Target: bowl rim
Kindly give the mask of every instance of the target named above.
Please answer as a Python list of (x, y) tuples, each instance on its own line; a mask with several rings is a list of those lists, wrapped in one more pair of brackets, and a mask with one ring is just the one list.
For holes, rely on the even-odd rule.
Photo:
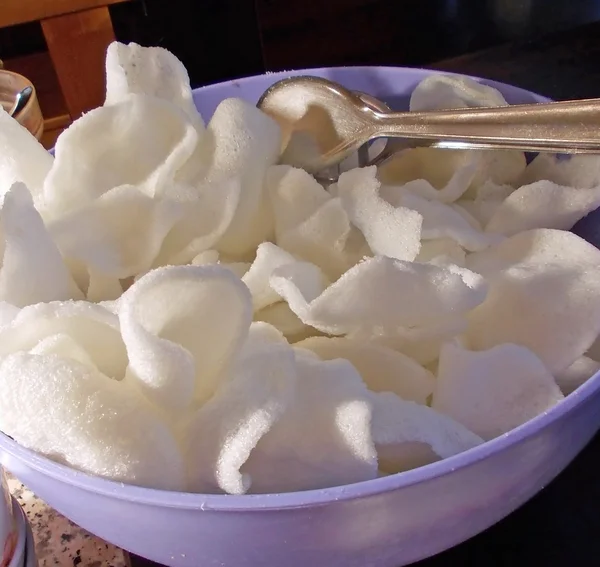
[[(297, 492), (241, 495), (211, 494), (172, 491), (136, 486), (82, 472), (26, 449), (0, 431), (0, 461), (10, 471), (11, 458), (54, 480), (97, 495), (134, 503), (159, 507), (209, 511), (241, 511), (254, 512), (322, 506), (340, 501), (351, 500), (385, 493), (429, 481), (475, 464), (524, 441), (563, 418), (588, 401), (600, 390), (600, 370), (557, 405), (503, 435), (451, 457), (407, 471), (351, 484)], [(276, 80), (292, 75), (341, 70), (395, 72), (403, 72), (419, 76), (441, 73), (454, 76), (467, 76), (494, 87), (509, 87), (513, 93), (522, 93), (532, 96), (540, 102), (550, 100), (545, 96), (511, 85), (479, 77), (430, 69), (389, 66), (340, 66), (332, 67), (307, 68), (256, 75), (224, 81), (194, 89), (193, 95), (200, 94), (206, 89), (225, 85), (246, 83), (266, 77)]]
[(600, 370), (585, 383), (554, 407), (512, 430), (496, 438), (451, 457), (411, 470), (357, 483), (320, 489), (285, 493), (234, 495), (181, 492), (141, 487), (88, 474), (51, 460), (23, 447), (0, 431), (0, 448), (4, 467), (10, 470), (10, 459), (6, 459), (6, 455), (16, 459), (34, 470), (62, 483), (103, 496), (129, 502), (160, 507), (209, 511), (260, 511), (301, 508), (325, 505), (340, 501), (357, 499), (397, 490), (434, 479), (473, 465), (524, 441), (563, 418), (588, 401), (600, 391)]
[(324, 74), (350, 71), (356, 73), (371, 73), (392, 74), (400, 72), (422, 78), (434, 74), (440, 74), (455, 77), (467, 77), (485, 85), (500, 89), (510, 90), (510, 97), (521, 94), (531, 97), (537, 102), (550, 102), (552, 99), (545, 95), (517, 86), (485, 77), (424, 67), (408, 67), (388, 65), (345, 65), (340, 66), (318, 67), (307, 67), (273, 72), (269, 71), (262, 74), (240, 77), (200, 86), (192, 90), (192, 97), (195, 101), (196, 96), (200, 96), (206, 91), (218, 86), (231, 85), (240, 88), (266, 77), (275, 81), (291, 77), (314, 73), (319, 74)]

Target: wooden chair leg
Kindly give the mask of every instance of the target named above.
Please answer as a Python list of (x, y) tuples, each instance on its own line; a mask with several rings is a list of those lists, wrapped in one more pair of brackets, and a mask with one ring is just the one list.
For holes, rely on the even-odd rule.
[(83, 113), (103, 104), (105, 95), (105, 54), (107, 46), (114, 40), (114, 33), (108, 7), (101, 7), (54, 17), (42, 20), (41, 24), (48, 48), (70, 116), (74, 120)]

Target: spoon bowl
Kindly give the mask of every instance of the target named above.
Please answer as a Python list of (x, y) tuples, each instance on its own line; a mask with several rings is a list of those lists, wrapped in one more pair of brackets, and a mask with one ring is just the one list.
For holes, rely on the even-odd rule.
[[(373, 129), (371, 121), (367, 119), (368, 114), (378, 112), (359, 95), (333, 82), (319, 77), (304, 76), (285, 79), (276, 83), (265, 92), (258, 103), (258, 107), (277, 121), (282, 129), (282, 161), (315, 173), (327, 167), (338, 163), (358, 149), (371, 138)], [(367, 95), (371, 99), (382, 105), (376, 98)]]

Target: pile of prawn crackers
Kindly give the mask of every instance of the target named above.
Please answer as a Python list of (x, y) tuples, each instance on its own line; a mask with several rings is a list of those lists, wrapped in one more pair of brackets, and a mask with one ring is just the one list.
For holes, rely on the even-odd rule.
[[(84, 472), (125, 483), (174, 491), (235, 494), (287, 492), (344, 485), (404, 471), (456, 455), (506, 433), (555, 406), (600, 369), (600, 251), (568, 229), (600, 205), (600, 157), (578, 156), (565, 160), (542, 154), (527, 165), (524, 153), (407, 149), (383, 166), (349, 169), (327, 188), (304, 170), (280, 162), (283, 149), (279, 125), (249, 102), (234, 98), (223, 100), (206, 125), (196, 109), (186, 69), (165, 49), (113, 43), (106, 54), (107, 92), (105, 104), (76, 120), (57, 140), (54, 158), (9, 115), (0, 112), (0, 429), (24, 447)], [(469, 79), (434, 75), (420, 83), (410, 99), (412, 110), (507, 104), (500, 92)]]

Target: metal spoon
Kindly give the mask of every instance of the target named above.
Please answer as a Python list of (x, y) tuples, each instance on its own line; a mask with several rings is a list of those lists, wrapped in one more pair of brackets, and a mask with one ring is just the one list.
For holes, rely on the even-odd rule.
[[(388, 139), (382, 139), (383, 144), (379, 144), (379, 150), (373, 155), (372, 149), (370, 143), (364, 144), (358, 148), (357, 163), (358, 167), (364, 167), (370, 165), (375, 160), (380, 160), (389, 153), (387, 150), (390, 145)], [(314, 176), (318, 181), (326, 186), (336, 182), (340, 175), (342, 163), (337, 163), (320, 171)], [(366, 105), (377, 111), (384, 113), (393, 112), (385, 103), (366, 93), (358, 91), (353, 91), (362, 101)]]
[(15, 117), (25, 107), (29, 101), (33, 93), (33, 89), (31, 86), (27, 86), (17, 93), (14, 104), (13, 105), (9, 112), (10, 117)]
[(285, 79), (274, 84), (264, 93), (258, 103), (258, 107), (278, 121), (283, 130), (284, 161), (315, 173), (340, 162), (368, 141), (381, 137), (410, 139), (410, 144), (450, 149), (513, 149), (536, 152), (544, 151), (559, 153), (600, 153), (600, 99), (533, 104), (488, 108), (470, 108), (425, 112), (381, 112), (354, 93), (336, 83), (317, 77), (304, 76)]

